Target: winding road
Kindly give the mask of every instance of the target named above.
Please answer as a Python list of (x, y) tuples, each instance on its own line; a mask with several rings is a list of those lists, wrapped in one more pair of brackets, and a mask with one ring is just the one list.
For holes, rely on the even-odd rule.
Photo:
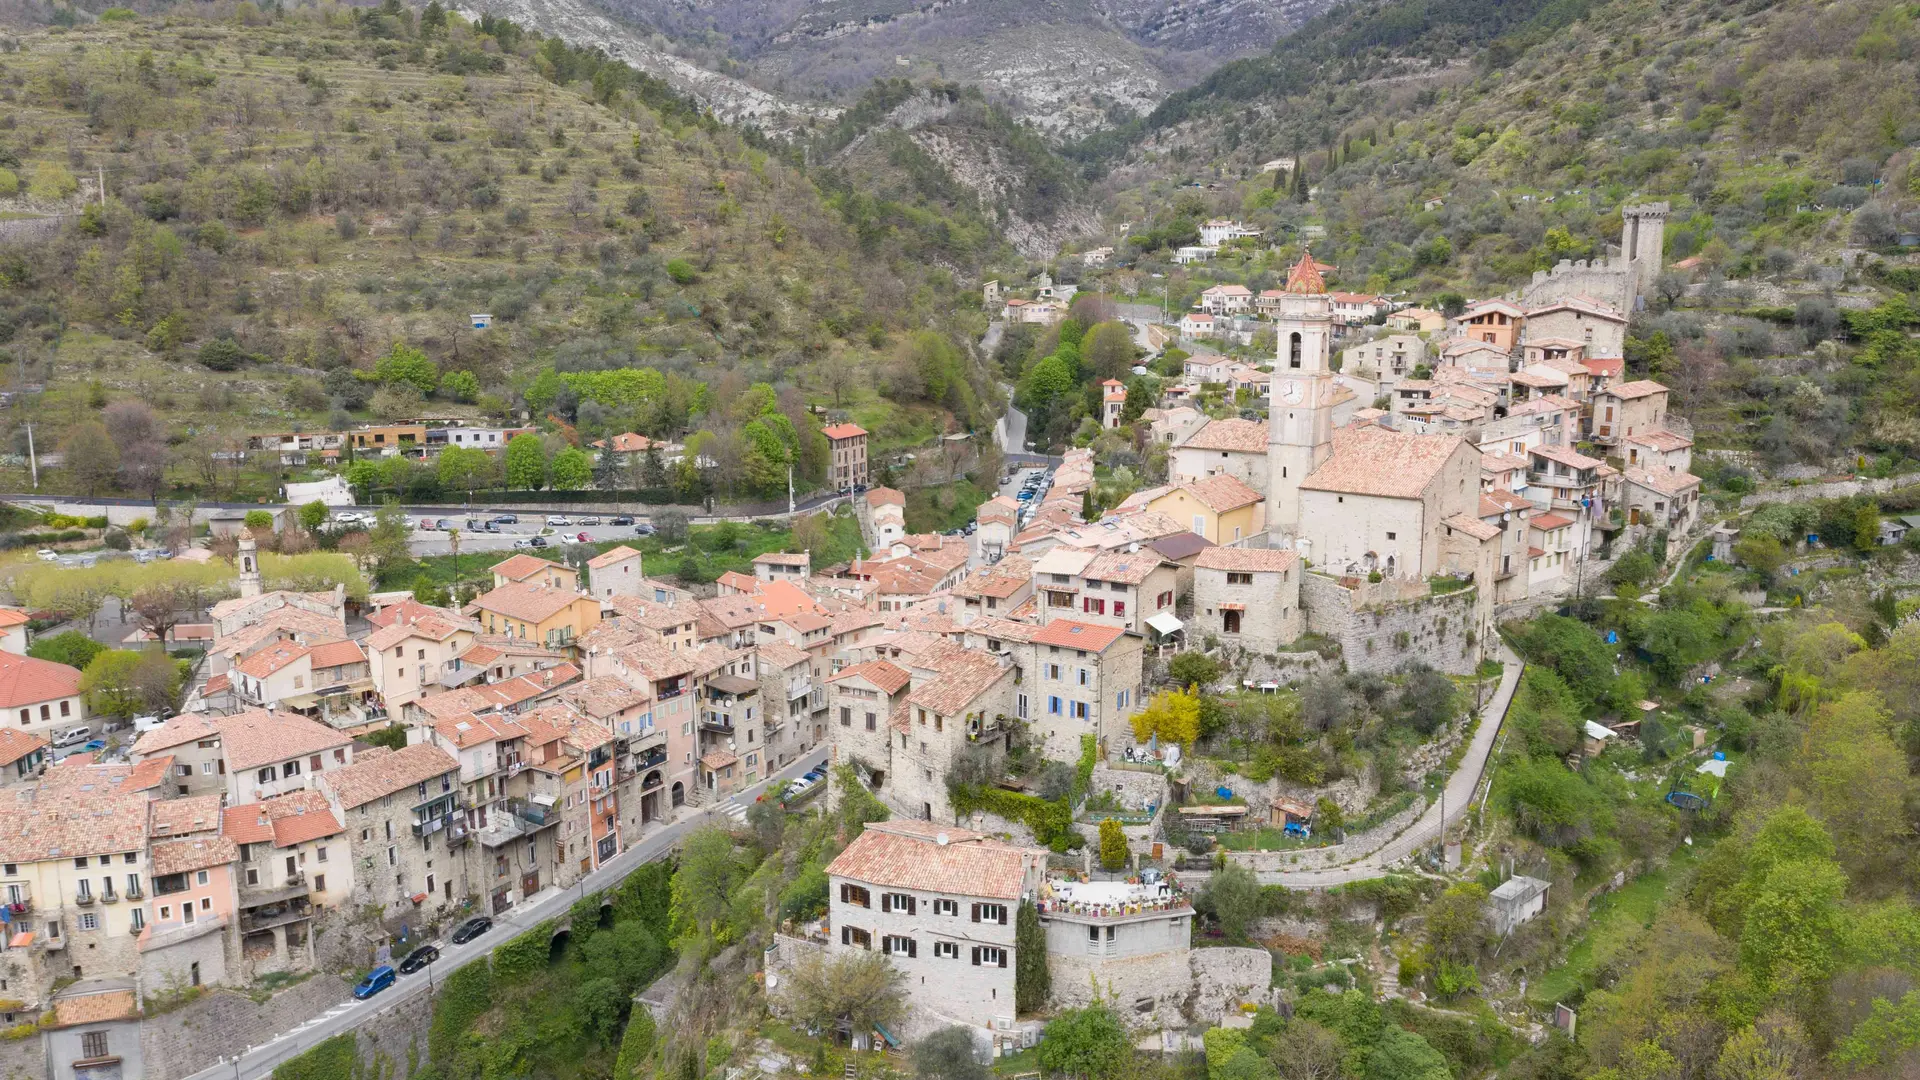
[[(1500, 682), (1459, 765), (1445, 785), (1442, 800), (1430, 806), (1415, 823), (1374, 850), (1345, 865), (1321, 869), (1261, 871), (1256, 875), (1261, 884), (1301, 889), (1320, 889), (1380, 877), (1384, 872), (1442, 834), (1442, 814), (1448, 827), (1462, 819), (1478, 796), (1490, 757), (1524, 668), (1522, 660), (1502, 643), (1498, 658), (1505, 664)], [(1183, 879), (1203, 880), (1206, 874), (1182, 873)]]
[(726, 817), (742, 823), (746, 809), (769, 784), (786, 784), (814, 766), (825, 764), (825, 755), (815, 751), (767, 781), (698, 810), (643, 837), (601, 869), (566, 889), (550, 888), (495, 918), (491, 931), (464, 945), (441, 942), (441, 957), (425, 971), (401, 977), (390, 989), (366, 1001), (347, 1000), (258, 1047), (250, 1047), (237, 1058), (223, 1057), (217, 1063), (190, 1076), (185, 1080), (258, 1080), (271, 1076), (277, 1066), (327, 1039), (353, 1029), (423, 993), (428, 993), (455, 970), (490, 955), (493, 949), (547, 919), (562, 917), (585, 892), (608, 889), (642, 866), (667, 856), (688, 833)]

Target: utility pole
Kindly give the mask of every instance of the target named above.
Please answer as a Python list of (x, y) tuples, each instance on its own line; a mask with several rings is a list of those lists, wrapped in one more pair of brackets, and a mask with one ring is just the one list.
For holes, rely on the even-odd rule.
[(787, 482), (789, 498), (789, 517), (791, 518), (796, 512), (793, 476), (793, 467), (790, 463), (787, 469)]
[(106, 187), (104, 177), (104, 168), (102, 164), (96, 163), (97, 177), (97, 187), (100, 205), (104, 209), (106, 201)]
[(37, 458), (34, 446), (32, 423), (28, 423), (27, 431), (29, 446), (29, 457), (33, 488), (37, 491), (38, 486), (37, 471)]

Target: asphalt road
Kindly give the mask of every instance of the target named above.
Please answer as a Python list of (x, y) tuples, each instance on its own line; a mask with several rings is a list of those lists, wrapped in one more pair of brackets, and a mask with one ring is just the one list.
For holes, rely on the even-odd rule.
[(278, 1065), (329, 1038), (355, 1028), (382, 1013), (426, 992), (460, 967), (487, 956), (496, 947), (546, 919), (563, 915), (585, 892), (609, 889), (641, 866), (667, 856), (685, 835), (724, 816), (743, 821), (746, 808), (771, 783), (785, 783), (826, 760), (826, 752), (817, 751), (773, 778), (649, 834), (606, 866), (569, 889), (549, 889), (495, 919), (492, 931), (464, 945), (441, 944), (441, 958), (422, 972), (400, 977), (391, 988), (366, 1001), (348, 1000), (261, 1046), (248, 1049), (237, 1061), (230, 1058), (190, 1076), (187, 1080), (254, 1080), (270, 1076)]
[[(1482, 720), (1460, 764), (1445, 786), (1443, 799), (1429, 807), (1416, 823), (1372, 852), (1347, 865), (1324, 869), (1265, 871), (1256, 873), (1261, 884), (1303, 889), (1319, 889), (1380, 877), (1387, 869), (1439, 837), (1443, 811), (1447, 826), (1461, 821), (1478, 794), (1488, 762), (1524, 668), (1523, 662), (1502, 644), (1500, 658), (1505, 665), (1498, 689), (1482, 714)], [(1182, 874), (1183, 878), (1204, 879), (1204, 874)]]
[[(466, 514), (446, 512), (433, 514), (409, 513), (409, 520), (415, 526), (409, 546), (415, 555), (443, 555), (451, 553), (451, 541), (447, 533), (436, 528), (431, 530), (421, 527), (424, 521), (450, 520), (459, 530), (460, 553), (494, 553), (510, 551), (516, 542), (544, 534), (550, 552), (567, 543), (576, 542), (579, 534), (586, 533), (591, 542), (635, 538), (634, 525), (605, 525), (612, 514), (560, 514), (574, 525), (547, 527), (545, 513), (506, 511), (521, 518), (518, 524), (500, 524), (498, 533), (469, 529)], [(597, 517), (603, 524), (596, 526), (578, 525), (583, 517)], [(496, 515), (491, 511), (475, 511), (474, 520), (483, 521)], [(338, 513), (368, 513), (341, 507)], [(646, 521), (642, 514), (635, 521)]]

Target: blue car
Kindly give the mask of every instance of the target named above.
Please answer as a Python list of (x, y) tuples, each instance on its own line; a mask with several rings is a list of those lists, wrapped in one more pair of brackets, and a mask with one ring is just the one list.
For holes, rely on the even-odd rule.
[(82, 751), (87, 752), (95, 752), (104, 750), (106, 746), (105, 740), (95, 739), (88, 742), (82, 747)]
[(392, 985), (396, 979), (396, 972), (392, 967), (383, 965), (374, 969), (367, 977), (354, 987), (353, 996), (360, 1001), (368, 999)]
[(1035, 492), (1028, 490), (1022, 490), (1017, 496), (1017, 500), (1021, 502), (1026, 502), (1033, 499)]

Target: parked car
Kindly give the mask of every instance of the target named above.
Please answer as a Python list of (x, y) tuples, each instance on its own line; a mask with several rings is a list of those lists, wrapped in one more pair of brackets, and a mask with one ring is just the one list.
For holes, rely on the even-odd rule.
[(634, 518), (627, 515), (617, 515), (610, 518), (608, 523), (613, 526), (630, 526), (634, 524)]
[(492, 533), (496, 533), (500, 532), (499, 526), (495, 523), (491, 521), (486, 521), (481, 526), (481, 531)]
[(634, 533), (639, 536), (654, 536), (657, 530), (652, 524), (646, 523), (638, 523), (633, 528)]
[(392, 967), (383, 965), (375, 969), (353, 989), (353, 996), (359, 1000), (366, 1000), (386, 989), (394, 983), (397, 977), (396, 973)]
[(455, 528), (456, 524), (453, 519), (447, 518), (440, 518), (437, 523), (437, 527), (442, 530), (447, 530)]
[(545, 538), (538, 536), (534, 536), (515, 540), (512, 546), (516, 549), (529, 549), (544, 548), (549, 546)]
[(429, 964), (439, 958), (439, 951), (436, 946), (426, 945), (415, 949), (406, 956), (397, 967), (400, 974), (411, 974), (421, 970)]
[(36, 552), (36, 556), (39, 560), (48, 562), (57, 561), (59, 557), (58, 553), (50, 549), (40, 549)]
[(432, 519), (421, 519), (418, 524), (418, 529), (430, 531), (436, 529), (436, 522)]
[(472, 518), (467, 518), (463, 527), (469, 531), (479, 531), (485, 529), (485, 524), (480, 519)]
[(562, 515), (549, 515), (545, 520), (545, 524), (550, 527), (564, 527), (569, 526), (573, 523), (568, 518)]
[(79, 725), (55, 731), (51, 740), (53, 747), (57, 749), (80, 745), (86, 743), (94, 737), (91, 728), (85, 725)]
[(500, 514), (492, 518), (493, 523), (498, 524), (516, 524), (520, 521), (516, 514)]
[(338, 525), (356, 525), (365, 524), (368, 520), (366, 516), (353, 510), (335, 514), (332, 519)]
[(575, 540), (580, 543), (590, 543), (593, 539), (589, 533), (582, 531), (575, 536)]
[(597, 516), (587, 516), (579, 519), (578, 524), (582, 526), (597, 526), (601, 525), (601, 519)]
[(476, 916), (466, 921), (456, 928), (451, 937), (453, 944), (464, 944), (488, 932), (492, 928), (491, 918), (484, 916)]
[(102, 739), (94, 739), (84, 744), (81, 748), (82, 752), (94, 752), (103, 751), (106, 747), (106, 741)]

